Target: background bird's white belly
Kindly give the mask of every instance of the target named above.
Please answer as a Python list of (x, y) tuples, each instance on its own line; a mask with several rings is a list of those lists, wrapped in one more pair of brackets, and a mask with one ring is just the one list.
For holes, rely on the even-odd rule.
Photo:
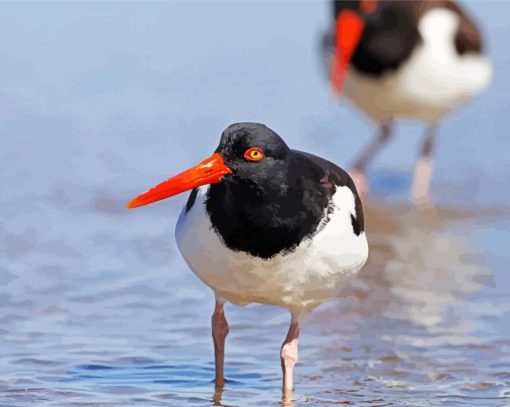
[(351, 68), (347, 74), (344, 92), (348, 99), (373, 120), (379, 123), (387, 122), (394, 118), (405, 117), (420, 119), (430, 124), (434, 123), (451, 109), (466, 101), (487, 86), (491, 78), (492, 70), (490, 62), (481, 55), (471, 54), (458, 55), (455, 48), (454, 39), (459, 23), (459, 17), (449, 9), (438, 8), (428, 11), (419, 22), (419, 29), (423, 42), (416, 47), (409, 59), (394, 72), (389, 72), (378, 78), (369, 77)]
[(225, 246), (213, 228), (205, 208), (206, 188), (202, 187), (199, 191), (194, 205), (188, 213), (182, 212), (179, 218), (176, 229), (176, 239), (181, 253), (192, 270), (220, 297), (235, 304), (262, 303), (276, 305), (298, 311), (313, 308), (339, 292), (348, 280), (358, 272), (368, 258), (368, 247), (364, 231), (358, 236), (353, 233), (350, 216), (355, 214), (354, 196), (347, 187), (339, 187), (334, 197), (335, 209), (328, 222), (315, 236), (313, 240), (307, 238), (292, 252), (285, 255), (279, 254), (266, 260), (241, 252), (231, 250)]

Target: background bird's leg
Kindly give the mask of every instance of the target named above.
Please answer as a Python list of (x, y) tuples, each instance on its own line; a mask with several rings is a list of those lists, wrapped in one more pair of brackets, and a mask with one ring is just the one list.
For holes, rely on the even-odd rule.
[(225, 316), (223, 304), (222, 302), (216, 301), (214, 312), (212, 316), (212, 335), (214, 344), (215, 358), (215, 383), (216, 387), (223, 387), (224, 383), (224, 348), (226, 336), (228, 335), (229, 329), (228, 323)]
[(415, 166), (412, 186), (411, 191), (411, 199), (416, 203), (425, 203), (429, 201), (429, 192), (433, 171), (434, 162), (432, 158), (432, 154), (435, 146), (436, 132), (436, 125), (432, 125), (427, 128), (425, 133), (420, 152), (420, 156)]
[(390, 138), (392, 134), (392, 123), (390, 122), (381, 125), (375, 138), (363, 149), (354, 162), (354, 164), (349, 172), (356, 186), (357, 192), (361, 195), (368, 193), (368, 184), (366, 178), (366, 171), (367, 167), (374, 157), (386, 143)]
[(284, 400), (292, 398), (293, 380), (293, 369), (298, 360), (298, 340), (300, 328), (297, 318), (293, 315), (291, 321), (288, 333), (282, 345), (280, 357), (281, 357), (281, 363), (283, 375), (283, 381), (282, 394)]

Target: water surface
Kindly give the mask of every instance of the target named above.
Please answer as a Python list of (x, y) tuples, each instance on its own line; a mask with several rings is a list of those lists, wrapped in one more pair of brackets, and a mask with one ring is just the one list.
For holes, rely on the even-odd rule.
[[(39, 237), (39, 228), (55, 228), (51, 221), (37, 222), (22, 233), (2, 228), (2, 257), (19, 266), (16, 272), (1, 268), (0, 365), (0, 405), (18, 406), (127, 405), (210, 405), (220, 397), (213, 394), (213, 358), (209, 324), (213, 303), (213, 295), (190, 273), (177, 254), (171, 231), (178, 208), (171, 201), (136, 212), (125, 213), (119, 200), (94, 197), (81, 202), (81, 194), (67, 186), (47, 198), (60, 201), (34, 210), (34, 220), (43, 212), (68, 225), (66, 237)], [(394, 205), (378, 199), (366, 203), (371, 252), (369, 264), (341, 297), (322, 306), (311, 315), (304, 328), (300, 344), (300, 361), (296, 370), (296, 405), (357, 405), (362, 406), (407, 405), (420, 406), (453, 405), (503, 406), (510, 404), (510, 312), (505, 244), (510, 232), (510, 221), (502, 209), (481, 210), (444, 207), (416, 210), (404, 202)], [(280, 309), (255, 305), (242, 308), (226, 306), (231, 328), (226, 355), (226, 386), (221, 398), (222, 406), (278, 405), (280, 380), (279, 347), (287, 329), (288, 315)], [(124, 196), (124, 190), (111, 195)]]

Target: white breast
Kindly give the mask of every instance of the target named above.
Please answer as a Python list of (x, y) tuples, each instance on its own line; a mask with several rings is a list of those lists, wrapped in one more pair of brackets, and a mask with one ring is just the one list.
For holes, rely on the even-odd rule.
[(442, 8), (436, 8), (429, 11), (421, 18), (418, 28), (423, 40), (422, 44), (418, 45), (409, 58), (397, 71), (388, 73), (379, 78), (370, 78), (351, 68), (347, 75), (344, 93), (355, 105), (377, 123), (387, 122), (394, 118), (408, 117), (423, 120), (430, 124), (437, 122), (445, 113), (471, 98), (487, 86), (491, 78), (492, 70), (490, 62), (481, 55), (471, 54), (458, 55), (455, 48), (454, 39), (459, 23), (459, 18), (453, 11)]
[(198, 192), (195, 203), (187, 214), (184, 209), (178, 220), (176, 230), (176, 238), (179, 249), (192, 271), (214, 291), (217, 296), (235, 304), (262, 303), (285, 307), (295, 312), (311, 309), (338, 293), (348, 280), (357, 273), (367, 260), (368, 254), (368, 247), (364, 231), (358, 236), (353, 233), (350, 215), (355, 216), (355, 203), (353, 193), (346, 187), (339, 187), (333, 198), (334, 210), (328, 223), (312, 239), (306, 239), (291, 253), (284, 255), (280, 254), (266, 260), (245, 253), (231, 250), (225, 246), (218, 235), (213, 229), (205, 207), (207, 187), (202, 187)]

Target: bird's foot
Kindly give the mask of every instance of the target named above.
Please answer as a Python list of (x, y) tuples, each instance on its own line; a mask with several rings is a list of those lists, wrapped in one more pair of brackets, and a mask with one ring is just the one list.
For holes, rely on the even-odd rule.
[(222, 397), (223, 393), (223, 387), (217, 387), (216, 385), (215, 391), (213, 397), (213, 405), (218, 406), (222, 405), (221, 402)]
[(433, 171), (433, 160), (427, 157), (421, 157), (417, 162), (415, 167), (413, 181), (411, 189), (411, 197), (412, 202), (416, 205), (422, 206), (426, 206), (431, 205), (431, 202), (429, 192)]
[(292, 394), (286, 396), (285, 395), (283, 396), (281, 401), (280, 404), (281, 407), (295, 407), (294, 399)]
[(349, 175), (350, 175), (356, 187), (357, 192), (360, 197), (365, 196), (368, 192), (368, 185), (367, 178), (364, 172), (361, 171), (356, 169), (352, 169), (354, 170), (349, 171)]
[(286, 343), (282, 346), (281, 353), (281, 357), (283, 372), (283, 383), (282, 394), (283, 400), (291, 400), (293, 396), (293, 370), (297, 362), (298, 358), (298, 342), (297, 338), (295, 338)]
[(424, 208), (428, 207), (433, 206), (433, 204), (428, 193), (427, 195), (423, 195), (415, 196), (411, 195), (411, 200), (414, 205), (418, 207)]

